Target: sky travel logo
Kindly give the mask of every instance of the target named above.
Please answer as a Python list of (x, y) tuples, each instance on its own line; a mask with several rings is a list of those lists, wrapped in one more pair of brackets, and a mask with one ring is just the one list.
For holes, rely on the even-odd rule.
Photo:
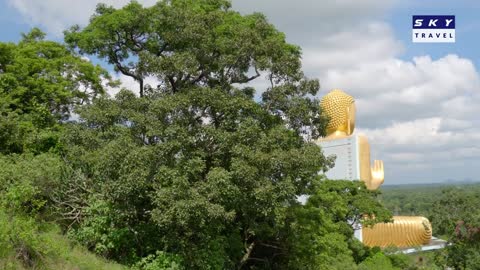
[(419, 43), (455, 43), (455, 15), (412, 15), (412, 42)]

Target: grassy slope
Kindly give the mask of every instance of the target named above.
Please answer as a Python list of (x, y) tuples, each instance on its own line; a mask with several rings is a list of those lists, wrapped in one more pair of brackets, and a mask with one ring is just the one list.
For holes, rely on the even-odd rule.
[(19, 257), (19, 252), (11, 247), (10, 250), (6, 250), (2, 247), (4, 256), (0, 258), (0, 269), (11, 270), (23, 269), (74, 270), (98, 270), (102, 269), (109, 270), (122, 270), (127, 268), (121, 265), (107, 261), (89, 252), (84, 248), (74, 244), (55, 230), (49, 230), (51, 231), (41, 233), (40, 238), (48, 240), (48, 244), (49, 250), (45, 254), (39, 255), (36, 259), (31, 261), (31, 265), (25, 265)]

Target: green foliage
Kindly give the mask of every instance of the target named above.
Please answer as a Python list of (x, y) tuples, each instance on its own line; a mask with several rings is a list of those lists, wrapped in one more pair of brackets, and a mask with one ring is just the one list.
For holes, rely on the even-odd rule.
[[(115, 217), (112, 208), (100, 200), (91, 202), (93, 203), (84, 210), (83, 226), (77, 230), (73, 237), (81, 243), (92, 249), (97, 253), (108, 257), (109, 252), (120, 252), (119, 247), (128, 247), (129, 241), (133, 236), (131, 232), (129, 232), (128, 228), (112, 228), (115, 223)], [(126, 256), (130, 255), (127, 249), (126, 251)]]
[(411, 256), (409, 256), (405, 254), (399, 252), (391, 253), (384, 252), (388, 258), (391, 262), (392, 266), (401, 269), (405, 270), (410, 269), (417, 269)]
[(0, 253), (0, 259), (6, 258), (14, 253), (17, 258), (27, 267), (35, 267), (39, 260), (50, 252), (48, 248), (50, 239), (38, 234), (39, 228), (34, 219), (26, 216), (8, 214), (2, 209), (0, 212), (0, 247), (2, 247)]
[(141, 259), (139, 262), (134, 265), (133, 270), (157, 270), (161, 269), (168, 270), (181, 270), (185, 268), (182, 265), (182, 261), (180, 257), (175, 255), (164, 253), (166, 252), (158, 251), (153, 256), (153, 254)]
[(47, 153), (36, 156), (31, 154), (4, 156), (0, 156), (0, 206), (13, 214), (28, 214), (32, 216), (39, 214), (47, 214), (49, 203), (51, 203), (52, 189), (56, 187), (61, 174), (61, 169), (62, 163), (57, 155)]
[(480, 211), (471, 205), (477, 205), (480, 201), (480, 195), (472, 190), (466, 190), (450, 188), (442, 191), (442, 195), (434, 203), (434, 207), (432, 210), (432, 220), (438, 222), (438, 231), (443, 234), (448, 235), (450, 244), (446, 249), (447, 255), (447, 265), (454, 267), (456, 269), (478, 269), (480, 266)]
[[(120, 269), (118, 266), (108, 266), (98, 258), (88, 255), (86, 251), (77, 247), (72, 248), (70, 243), (58, 235), (57, 229), (41, 220), (56, 220), (60, 217), (55, 212), (56, 195), (61, 184), (61, 179), (65, 175), (62, 161), (56, 154), (46, 153), (38, 155), (28, 154), (4, 156), (0, 155), (0, 269), (75, 269)], [(66, 200), (60, 203), (68, 203)]]
[(480, 211), (471, 207), (473, 205), (480, 203), (480, 199), (479, 188), (473, 190), (454, 188), (450, 188), (446, 189), (443, 189), (441, 194), (433, 203), (429, 218), (435, 223), (435, 228), (438, 234), (443, 235), (451, 235), (459, 222), (469, 225), (478, 224), (480, 225)]
[(409, 185), (395, 186), (391, 187), (387, 186), (381, 188), (383, 194), (379, 197), (385, 207), (391, 210), (394, 215), (421, 216), (430, 217), (430, 212), (433, 208), (432, 204), (435, 198), (441, 197), (443, 187), (436, 187), (429, 185), (424, 186), (420, 185), (411, 186)]
[[(215, 269), (235, 263), (232, 259), (242, 257), (228, 252), (238, 251), (240, 247), (255, 241), (257, 235), (272, 236), (281, 224), (286, 205), (298, 204), (296, 197), (307, 192), (308, 183), (316, 180), (318, 171), (327, 164), (318, 147), (304, 141), (295, 133), (281, 126), (278, 119), (273, 118), (263, 111), (261, 106), (240, 91), (234, 90), (230, 93), (215, 89), (195, 88), (175, 95), (164, 95), (160, 98), (137, 97), (126, 91), (120, 92), (115, 100), (103, 99), (90, 106), (85, 106), (79, 112), (84, 122), (73, 126), (69, 129), (64, 142), (67, 158), (91, 180), (97, 198), (102, 198), (102, 207), (98, 208), (98, 202), (86, 201), (89, 206), (82, 224), (77, 230), (77, 236), (85, 243), (91, 242), (102, 254), (118, 258), (126, 258), (130, 253), (129, 248), (134, 248), (137, 256), (150, 253), (156, 249), (167, 247), (168, 252), (179, 252), (192, 267), (199, 267), (217, 262)], [(139, 239), (131, 241), (104, 244), (103, 240), (119, 234), (118, 239)]]
[(358, 269), (361, 270), (399, 270), (402, 268), (397, 268), (393, 266), (389, 258), (382, 253), (378, 253), (371, 257), (367, 258), (366, 260), (359, 264)]
[(61, 120), (65, 120), (70, 116), (70, 112), (73, 105), (87, 103), (100, 94), (104, 93), (103, 79), (108, 83), (110, 78), (109, 74), (99, 66), (95, 66), (69, 50), (61, 44), (43, 39), (45, 34), (35, 27), (29, 34), (23, 34), (23, 38), (18, 44), (8, 43), (0, 43), (0, 127), (2, 131), (0, 135), (0, 153), (20, 153), (27, 150), (36, 153), (44, 152), (56, 147), (61, 127), (57, 124)]
[(324, 180), (316, 185), (314, 192), (309, 198), (305, 206), (301, 205), (291, 208), (292, 213), (290, 226), (286, 236), (289, 244), (289, 252), (293, 254), (288, 263), (288, 269), (351, 269), (355, 267), (355, 262), (365, 259), (367, 251), (359, 248), (357, 240), (353, 238), (353, 225), (358, 222), (363, 215), (375, 217), (377, 218), (363, 220), (365, 227), (375, 222), (382, 222), (389, 221), (391, 216), (376, 199), (377, 192), (368, 191), (363, 182), (358, 182), (334, 180)]

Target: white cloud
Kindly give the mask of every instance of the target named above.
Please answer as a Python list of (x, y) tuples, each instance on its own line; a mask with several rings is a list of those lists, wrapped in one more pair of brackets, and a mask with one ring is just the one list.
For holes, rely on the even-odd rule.
[(452, 129), (447, 129), (453, 123), (458, 124), (471, 126), (471, 122), (453, 119), (447, 119), (439, 117), (434, 118), (418, 119), (412, 121), (396, 123), (383, 128), (369, 129), (362, 129), (358, 131), (366, 134), (375, 144), (380, 145), (385, 149), (395, 149), (424, 151), (426, 149), (443, 149), (451, 147), (456, 149), (461, 148), (467, 144), (477, 144), (480, 140), (480, 129), (463, 129), (459, 130), (457, 126)]
[[(20, 12), (32, 26), (39, 26), (44, 29), (50, 34), (57, 36), (61, 36), (64, 30), (75, 24), (86, 24), (89, 18), (93, 13), (97, 4), (99, 3), (103, 3), (117, 7), (121, 7), (129, 2), (129, 0), (82, 0), (78, 1), (72, 0), (7, 0), (9, 4)], [(157, 0), (140, 0), (139, 2), (145, 5), (153, 5)]]
[(383, 128), (358, 130), (366, 135), (370, 140), (373, 155), (377, 158), (384, 159), (386, 166), (386, 182), (442, 181), (448, 178), (459, 180), (466, 178), (472, 178), (480, 173), (480, 168), (471, 164), (480, 161), (480, 128), (474, 127), (470, 121), (461, 120), (438, 117), (420, 119), (404, 122), (395, 123)]
[(452, 119), (443, 119), (442, 123), (441, 121), (440, 129), (438, 130), (445, 131), (457, 131), (468, 130), (468, 129), (473, 127), (473, 123), (469, 121), (464, 120)]
[(398, 54), (403, 51), (403, 46), (393, 38), (393, 33), (389, 26), (384, 23), (375, 22), (368, 23), (354, 26), (346, 30), (341, 30), (324, 37), (311, 46), (304, 47), (303, 62), (304, 68), (310, 73), (315, 74), (315, 72), (326, 70), (332, 72), (331, 76), (343, 76), (340, 74), (334, 72), (345, 69), (350, 69), (370, 63), (374, 63), (388, 59), (393, 55)]
[(256, 11), (264, 13), (273, 24), (280, 30), (287, 33), (287, 39), (291, 42), (303, 46), (315, 46), (318, 42), (327, 38), (330, 34), (350, 28), (356, 25), (360, 25), (373, 19), (380, 17), (398, 1), (396, 0), (366, 0), (362, 1), (352, 0), (299, 0), (295, 1), (277, 0), (233, 0), (233, 8), (243, 13), (251, 13)]

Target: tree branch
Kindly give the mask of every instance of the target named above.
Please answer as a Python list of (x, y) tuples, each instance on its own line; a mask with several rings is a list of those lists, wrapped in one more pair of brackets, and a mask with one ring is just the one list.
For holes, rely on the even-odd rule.
[(132, 72), (127, 68), (122, 65), (117, 54), (120, 52), (120, 48), (117, 48), (111, 53), (110, 58), (113, 63), (117, 68), (123, 75), (131, 77), (135, 80), (139, 82), (140, 92), (140, 97), (143, 97), (144, 91), (144, 82), (142, 77)]
[(238, 269), (242, 269), (241, 268), (249, 259), (252, 251), (255, 245), (255, 242), (252, 242), (246, 250), (246, 251), (240, 262)]
[(256, 74), (252, 76), (242, 80), (238, 79), (239, 80), (231, 80), (231, 83), (246, 83), (251, 81), (259, 77), (260, 75), (260, 74), (256, 66), (255, 69)]

